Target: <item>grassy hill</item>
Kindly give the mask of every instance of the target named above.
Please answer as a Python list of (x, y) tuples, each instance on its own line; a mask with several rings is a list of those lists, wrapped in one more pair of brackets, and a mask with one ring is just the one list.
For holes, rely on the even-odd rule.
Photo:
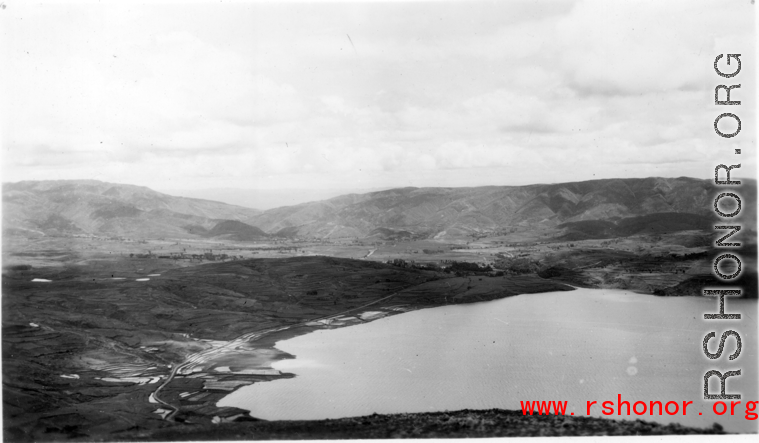
[(240, 241), (245, 241), (258, 240), (269, 236), (259, 228), (234, 220), (226, 220), (219, 223), (210, 230), (205, 233), (206, 236), (211, 237), (220, 237), (226, 239)]
[(171, 196), (157, 192), (145, 187), (109, 183), (91, 180), (76, 180), (72, 181), (27, 181), (3, 184), (3, 227), (7, 232), (34, 236), (64, 234), (80, 234), (84, 233), (107, 236), (120, 236), (136, 238), (187, 237), (193, 226), (211, 230), (221, 220), (249, 221), (261, 211), (212, 201)]
[(590, 239), (602, 239), (627, 236), (639, 234), (659, 234), (691, 230), (704, 230), (713, 229), (714, 224), (718, 221), (716, 217), (697, 214), (667, 212), (669, 213), (655, 213), (610, 221), (606, 220), (591, 220), (571, 222), (560, 224), (557, 228), (566, 230), (559, 238), (563, 240), (572, 241)]
[[(654, 178), (640, 179), (610, 179), (558, 184), (519, 186), (496, 186), (465, 188), (401, 188), (359, 195), (349, 195), (327, 200), (269, 210), (255, 217), (251, 223), (270, 233), (285, 231), (290, 235), (336, 238), (341, 237), (365, 237), (385, 233), (406, 231), (415, 236), (445, 238), (461, 237), (484, 232), (496, 233), (508, 229), (526, 230), (571, 228), (576, 236), (628, 235), (634, 232), (668, 232), (674, 229), (700, 229), (707, 225), (705, 218), (712, 215), (712, 202), (717, 190), (712, 181), (689, 178)], [(742, 191), (750, 201), (756, 197), (756, 181), (745, 180)], [(746, 219), (755, 213), (755, 208), (747, 207)]]
[[(713, 212), (712, 203), (717, 190), (712, 181), (689, 178), (653, 178), (640, 179), (609, 179), (557, 184), (540, 184), (525, 186), (495, 186), (464, 188), (401, 188), (363, 194), (350, 194), (326, 200), (272, 209), (264, 212), (212, 201), (169, 196), (143, 187), (91, 181), (51, 181), (10, 183), (3, 186), (4, 229), (11, 234), (40, 235), (88, 233), (101, 235), (143, 238), (168, 237), (175, 238), (219, 236), (241, 240), (262, 238), (265, 234), (286, 237), (346, 238), (351, 237), (384, 239), (423, 238), (451, 239), (510, 231), (553, 231), (569, 239), (598, 238), (647, 232), (654, 233), (707, 228)], [(745, 180), (741, 191), (748, 202), (756, 200), (756, 181)], [(756, 213), (755, 205), (745, 205), (744, 220), (752, 220)]]

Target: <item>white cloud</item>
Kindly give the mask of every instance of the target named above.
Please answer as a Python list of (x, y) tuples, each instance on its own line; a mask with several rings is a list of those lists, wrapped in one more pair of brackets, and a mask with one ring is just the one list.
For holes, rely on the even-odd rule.
[[(7, 30), (2, 52), (10, 68), (3, 74), (7, 106), (2, 131), (4, 179), (90, 178), (176, 188), (241, 186), (332, 187), (342, 179), (366, 186), (511, 184), (523, 180), (544, 182), (592, 179), (581, 165), (596, 164), (608, 176), (687, 175), (706, 176), (726, 142), (715, 137), (710, 125), (715, 116), (712, 92), (717, 79), (710, 65), (716, 52), (753, 52), (753, 14), (745, 2), (586, 1), (570, 2), (323, 4), (189, 4), (180, 9), (163, 5), (12, 5), (0, 19)], [(730, 141), (750, 153), (755, 131), (745, 124), (742, 139)], [(520, 164), (541, 165), (538, 170), (519, 172)], [(754, 87), (744, 83), (743, 97), (753, 97)], [(748, 105), (740, 110), (750, 122), (754, 111)]]

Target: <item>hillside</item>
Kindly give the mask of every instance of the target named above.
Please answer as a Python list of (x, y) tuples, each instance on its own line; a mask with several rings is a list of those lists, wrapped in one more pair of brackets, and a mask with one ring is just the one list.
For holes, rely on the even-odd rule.
[[(497, 233), (510, 230), (522, 230), (580, 228), (576, 223), (619, 224), (614, 233), (621, 235), (652, 230), (656, 232), (662, 231), (704, 228), (712, 216), (712, 201), (716, 190), (711, 181), (682, 177), (677, 178), (613, 179), (547, 185), (475, 187), (471, 188), (402, 188), (359, 195), (347, 195), (327, 200), (269, 210), (255, 217), (252, 223), (269, 233), (286, 232), (291, 236), (308, 236), (332, 238), (378, 236), (385, 230), (388, 240), (397, 236), (396, 232), (405, 231), (417, 236), (441, 238), (450, 238), (482, 233)], [(756, 198), (755, 181), (747, 181), (742, 190), (749, 200)], [(678, 218), (671, 213), (692, 214)], [(696, 216), (697, 222), (688, 219)], [(650, 218), (630, 219), (643, 216)]]
[(245, 241), (255, 240), (267, 237), (267, 234), (259, 228), (234, 220), (226, 220), (219, 223), (212, 229), (205, 234), (204, 236), (225, 238), (230, 240)]
[(190, 232), (193, 228), (211, 229), (222, 220), (248, 221), (261, 211), (212, 201), (171, 196), (157, 192), (145, 187), (109, 183), (91, 180), (70, 181), (27, 181), (3, 184), (3, 228), (5, 232), (33, 236), (63, 234), (91, 234), (107, 236), (121, 236), (133, 238), (182, 237), (193, 236)]
[[(267, 235), (282, 237), (348, 238), (353, 237), (392, 240), (407, 238), (455, 239), (481, 235), (498, 235), (518, 231), (541, 232), (568, 240), (710, 228), (713, 218), (712, 202), (717, 190), (712, 181), (682, 177), (674, 178), (610, 179), (558, 184), (540, 184), (525, 186), (495, 186), (464, 188), (401, 188), (364, 194), (349, 194), (325, 200), (261, 211), (212, 201), (169, 196), (143, 187), (113, 184), (96, 181), (52, 181), (11, 183), (3, 186), (4, 229), (6, 234), (45, 235), (84, 233), (135, 238), (190, 238), (217, 237), (241, 241), (258, 239)], [(756, 200), (756, 181), (745, 180), (741, 191), (748, 202)], [(755, 217), (756, 207), (747, 204), (743, 219)]]
[(556, 227), (565, 229), (565, 234), (560, 238), (570, 241), (589, 239), (602, 239), (629, 236), (639, 234), (660, 234), (672, 232), (691, 230), (707, 230), (713, 228), (714, 221), (713, 217), (690, 213), (671, 213), (658, 213), (632, 217), (612, 221), (602, 220), (590, 220), (564, 223)]
[[(74, 438), (92, 441), (134, 441), (136, 432), (144, 436), (160, 428), (184, 429), (184, 425), (203, 423), (202, 429), (212, 429), (211, 418), (235, 416), (245, 411), (215, 405), (230, 392), (223, 383), (243, 384), (293, 377), (270, 369), (272, 363), (287, 356), (273, 347), (278, 340), (325, 328), (364, 323), (359, 314), (368, 310), (388, 316), (411, 310), (457, 303), (469, 303), (540, 292), (573, 290), (567, 285), (533, 276), (522, 276), (507, 280), (496, 277), (471, 279), (373, 262), (329, 257), (295, 257), (280, 259), (252, 259), (177, 268), (175, 262), (103, 254), (83, 265), (64, 262), (45, 268), (4, 269), (3, 276), (3, 393), (4, 437), (6, 441), (61, 441)], [(177, 421), (162, 421), (156, 414), (155, 393), (158, 379), (167, 379), (173, 366), (201, 351), (214, 351), (192, 360), (194, 377), (178, 377), (161, 393), (162, 399), (182, 409)], [(257, 337), (255, 346), (237, 345), (231, 354), (220, 345), (243, 334), (271, 330), (270, 335)], [(230, 374), (213, 369), (227, 365), (270, 370), (264, 373)], [(308, 320), (347, 314), (351, 316), (325, 324)], [(202, 399), (190, 399), (182, 393), (203, 391)], [(33, 278), (50, 280), (41, 287)]]

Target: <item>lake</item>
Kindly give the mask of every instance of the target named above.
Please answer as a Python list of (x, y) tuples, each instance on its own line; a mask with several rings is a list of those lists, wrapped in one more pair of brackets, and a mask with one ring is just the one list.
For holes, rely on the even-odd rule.
[[(523, 295), (488, 302), (423, 309), (344, 328), (322, 330), (278, 342), (276, 347), (297, 357), (275, 363), (273, 368), (296, 374), (295, 378), (255, 384), (240, 389), (221, 400), (218, 406), (234, 406), (249, 410), (252, 416), (269, 420), (320, 419), (387, 413), (499, 408), (520, 410), (520, 400), (568, 400), (567, 414), (586, 415), (586, 401), (598, 401), (590, 410), (592, 416), (601, 416), (601, 402), (613, 401), (616, 408), (618, 393), (626, 401), (677, 401), (693, 401), (686, 416), (636, 416), (628, 417), (707, 428), (716, 421), (732, 432), (756, 432), (756, 422), (743, 418), (745, 401), (757, 399), (757, 301), (726, 299), (726, 313), (741, 312), (742, 321), (703, 321), (703, 314), (718, 312), (717, 299), (698, 297), (658, 297), (618, 290), (580, 289), (574, 291)], [(729, 378), (727, 393), (741, 393), (744, 402), (736, 408), (736, 416), (717, 416), (702, 398), (704, 373), (709, 369), (732, 370), (741, 368), (742, 376)], [(741, 356), (732, 363), (726, 357), (736, 349), (733, 337), (727, 340), (723, 357), (715, 362), (704, 357), (702, 339), (710, 331), (717, 332), (709, 347), (713, 353), (724, 330), (733, 329), (740, 333), (743, 344)], [(710, 391), (719, 392), (716, 376)]]

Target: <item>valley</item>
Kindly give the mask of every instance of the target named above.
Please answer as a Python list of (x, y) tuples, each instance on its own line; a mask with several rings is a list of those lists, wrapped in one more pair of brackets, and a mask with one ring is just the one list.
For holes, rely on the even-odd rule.
[[(228, 438), (245, 435), (243, 429), (274, 439), (273, 428), (238, 408), (217, 406), (218, 401), (243, 386), (295, 376), (272, 368), (274, 362), (293, 357), (273, 347), (277, 341), (322, 329), (347, 327), (410, 311), (439, 306), (487, 301), (523, 294), (571, 290), (575, 287), (621, 289), (663, 296), (698, 296), (705, 285), (716, 281), (710, 271), (714, 237), (708, 216), (695, 213), (645, 212), (650, 203), (632, 202), (624, 211), (618, 207), (600, 222), (576, 220), (600, 213), (599, 205), (561, 203), (552, 214), (546, 213), (550, 199), (538, 213), (546, 222), (536, 224), (532, 218), (484, 229), (480, 217), (459, 214), (455, 223), (441, 225), (432, 230), (401, 222), (340, 236), (313, 234), (346, 231), (306, 222), (298, 226), (255, 224), (278, 212), (235, 212), (237, 219), (206, 218), (196, 206), (172, 207), (170, 217), (150, 199), (140, 202), (139, 213), (129, 210), (107, 214), (83, 209), (86, 201), (122, 205), (125, 201), (112, 199), (114, 185), (96, 185), (102, 194), (67, 189), (69, 201), (78, 201), (81, 220), (30, 202), (4, 213), (3, 260), (3, 349), (5, 438), (16, 441), (158, 439), (227, 426)], [(741, 232), (746, 269), (755, 270), (755, 228), (750, 226)], [(333, 426), (313, 421), (315, 436), (370, 436), (352, 429), (352, 419), (346, 419), (343, 431), (326, 431)], [(415, 200), (417, 210), (405, 198), (392, 204), (409, 214), (420, 211), (431, 220), (429, 202)], [(756, 297), (756, 273), (747, 271), (741, 279), (747, 297)], [(405, 415), (397, 422), (432, 423), (440, 417), (427, 415)], [(198, 222), (192, 230), (174, 222), (184, 218)], [(592, 427), (589, 421), (570, 435), (584, 435)], [(499, 426), (482, 435), (511, 435)], [(617, 423), (611, 422), (597, 432), (613, 433)], [(532, 435), (548, 432), (540, 424)], [(177, 209), (196, 213), (178, 216)], [(650, 432), (666, 432), (652, 424)], [(683, 206), (673, 199), (668, 208)], [(471, 416), (466, 410), (451, 417)], [(298, 435), (282, 431), (280, 438)], [(366, 197), (345, 197), (354, 202)], [(20, 198), (15, 188), (11, 200)], [(312, 212), (316, 203), (304, 205)], [(38, 219), (58, 222), (38, 224)], [(477, 220), (465, 225), (463, 218)]]

